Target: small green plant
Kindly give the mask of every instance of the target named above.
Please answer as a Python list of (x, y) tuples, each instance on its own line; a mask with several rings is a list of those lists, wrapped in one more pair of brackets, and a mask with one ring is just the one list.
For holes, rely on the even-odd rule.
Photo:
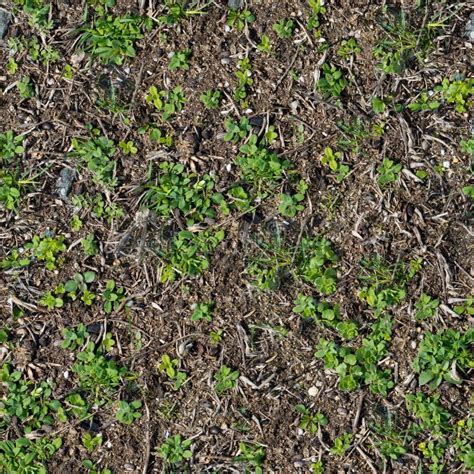
[(463, 383), (460, 374), (474, 367), (474, 359), (470, 350), (470, 346), (474, 341), (474, 330), (470, 329), (463, 333), (452, 329), (445, 329), (435, 333), (425, 333), (423, 340), (420, 345), (418, 354), (413, 363), (413, 368), (419, 375), (419, 386), (427, 384), (431, 390), (436, 388), (444, 381), (455, 384)]
[(83, 445), (89, 453), (92, 453), (95, 449), (100, 447), (102, 445), (103, 439), (102, 435), (100, 434), (94, 436), (87, 432), (83, 435), (81, 440)]
[(218, 90), (209, 90), (204, 93), (200, 96), (200, 100), (203, 102), (204, 106), (208, 109), (217, 109), (219, 106), (221, 98), (221, 92)]
[(55, 295), (50, 291), (48, 291), (40, 298), (39, 303), (40, 305), (45, 307), (50, 310), (55, 308), (59, 308), (63, 307), (64, 303), (64, 302), (62, 298)]
[(336, 66), (327, 64), (323, 64), (321, 77), (317, 83), (317, 87), (318, 91), (322, 93), (325, 98), (336, 97), (340, 97), (345, 88), (348, 86), (348, 81), (344, 77), (342, 71), (336, 68)]
[(129, 155), (136, 155), (138, 151), (138, 150), (133, 141), (130, 140), (126, 142), (125, 141), (121, 141), (119, 142), (119, 146), (122, 151), (126, 156)]
[(359, 387), (362, 383), (368, 385), (372, 393), (378, 393), (386, 396), (388, 392), (394, 385), (390, 377), (390, 371), (379, 369), (378, 363), (387, 353), (387, 344), (391, 337), (391, 329), (392, 323), (389, 318), (382, 318), (376, 323), (372, 325), (371, 333), (363, 339), (360, 347), (354, 351), (351, 347), (339, 347), (332, 341), (321, 339), (318, 344), (315, 356), (324, 360), (326, 368), (335, 371), (339, 377), (339, 390), (351, 391)]
[(283, 178), (285, 171), (289, 169), (292, 165), (289, 161), (281, 158), (275, 153), (269, 150), (262, 144), (258, 140), (257, 135), (251, 134), (246, 144), (240, 147), (240, 153), (236, 160), (244, 177), (250, 184), (254, 184), (261, 188), (270, 184), (270, 183), (279, 181)]
[(382, 164), (376, 169), (379, 174), (377, 181), (382, 187), (397, 180), (399, 176), (402, 166), (401, 164), (397, 164), (390, 159), (384, 157)]
[(191, 317), (191, 321), (198, 321), (202, 319), (208, 322), (212, 322), (212, 313), (214, 305), (212, 301), (207, 303), (198, 303), (193, 306), (193, 313)]
[(41, 237), (37, 235), (34, 236), (31, 242), (25, 245), (25, 248), (31, 251), (31, 254), (34, 259), (41, 262), (45, 262), (46, 269), (51, 270), (57, 269), (63, 262), (63, 258), (59, 255), (66, 251), (66, 246), (64, 243), (64, 236), (59, 236), (55, 237), (45, 234), (45, 236)]
[(280, 194), (280, 203), (278, 209), (281, 215), (287, 217), (295, 217), (297, 213), (304, 210), (304, 205), (300, 203), (305, 200), (305, 194), (308, 188), (308, 186), (304, 180), (300, 180), (297, 186), (297, 191), (294, 195), (284, 194)]
[(35, 94), (33, 84), (30, 77), (28, 76), (23, 76), (20, 80), (16, 82), (16, 86), (20, 95), (21, 99), (28, 99), (34, 97)]
[(375, 316), (380, 316), (385, 309), (399, 303), (405, 298), (406, 294), (405, 285), (406, 285), (405, 270), (404, 266), (399, 262), (391, 264), (379, 255), (361, 260), (362, 273), (359, 278), (363, 286), (359, 293), (359, 297), (369, 305), (374, 311)]
[(113, 159), (116, 152), (114, 142), (101, 135), (98, 129), (91, 130), (93, 137), (89, 139), (73, 138), (71, 143), (73, 151), (71, 152), (70, 156), (79, 158), (87, 167), (92, 174), (93, 180), (98, 184), (110, 189), (117, 185), (117, 180), (115, 176), (116, 163)]
[(52, 12), (52, 4), (47, 2), (46, 0), (14, 0), (14, 2), (17, 6), (21, 6), (23, 13), (25, 13), (28, 18), (28, 22), (32, 27), (37, 29), (43, 33), (53, 28), (53, 24), (51, 12)]
[(173, 239), (168, 248), (162, 252), (162, 256), (165, 262), (161, 274), (160, 282), (174, 281), (178, 275), (197, 276), (209, 268), (209, 255), (223, 239), (225, 235), (223, 229), (216, 232), (210, 231), (205, 231), (197, 233), (193, 233), (189, 231), (180, 231)]
[(474, 92), (474, 78), (450, 81), (445, 78), (440, 86), (438, 86), (434, 89), (440, 92), (444, 100), (449, 104), (455, 104), (455, 110), (460, 113), (467, 112), (474, 104), (473, 100)]
[(184, 462), (187, 460), (192, 458), (192, 451), (188, 448), (190, 448), (193, 440), (183, 440), (179, 434), (170, 437), (165, 440), (158, 449), (158, 453), (168, 465), (174, 466), (174, 468), (184, 468)]
[(163, 120), (168, 121), (174, 117), (174, 115), (182, 110), (186, 101), (182, 87), (176, 86), (173, 90), (169, 91), (165, 90), (159, 91), (155, 86), (151, 86), (145, 99), (147, 103), (153, 104), (156, 109), (162, 113)]
[(321, 0), (308, 0), (308, 2), (312, 12), (308, 20), (307, 25), (308, 30), (314, 32), (316, 36), (320, 35), (319, 29), (321, 25), (321, 17), (327, 13), (327, 10), (325, 6), (323, 6), (325, 2)]
[(329, 147), (325, 147), (323, 155), (321, 158), (321, 162), (326, 165), (328, 165), (330, 169), (336, 173), (336, 180), (338, 183), (342, 182), (349, 172), (350, 171), (349, 166), (341, 164), (341, 160), (343, 155), (341, 152), (335, 152)]
[(353, 37), (342, 41), (340, 46), (337, 51), (337, 55), (346, 60), (360, 53), (362, 50), (358, 44), (357, 40)]
[(11, 210), (17, 212), (21, 196), (21, 190), (31, 182), (28, 180), (20, 180), (16, 179), (15, 175), (6, 172), (0, 168), (0, 201), (6, 209)]
[(244, 138), (250, 133), (251, 129), (248, 118), (244, 116), (240, 119), (239, 123), (235, 122), (231, 119), (226, 119), (224, 126), (225, 126), (226, 132), (224, 136), (224, 141), (230, 141), (236, 143), (240, 140)]
[(170, 216), (178, 209), (186, 221), (187, 226), (191, 226), (196, 223), (201, 222), (207, 218), (216, 218), (216, 211), (215, 207), (217, 195), (212, 192), (215, 184), (213, 176), (209, 175), (198, 176), (194, 173), (186, 171), (185, 166), (180, 163), (172, 163), (164, 162), (160, 164), (159, 173), (154, 184), (146, 184), (148, 190), (145, 197), (145, 202), (148, 208), (152, 209), (159, 215), (166, 217)]
[(419, 97), (415, 100), (411, 102), (408, 106), (409, 109), (415, 112), (422, 111), (428, 111), (435, 110), (439, 108), (441, 104), (438, 100), (433, 100), (433, 92), (430, 96), (429, 92), (422, 92)]
[(86, 52), (90, 52), (93, 57), (96, 57), (106, 64), (113, 63), (117, 65), (121, 65), (126, 57), (132, 58), (136, 56), (134, 45), (138, 40), (143, 38), (142, 28), (150, 26), (150, 21), (144, 21), (139, 17), (128, 15), (120, 17), (107, 16), (101, 17), (95, 19), (93, 26), (87, 26), (81, 29), (83, 31), (77, 46), (82, 46)]
[(119, 403), (118, 409), (116, 413), (116, 419), (121, 423), (127, 425), (131, 424), (142, 416), (138, 409), (141, 408), (142, 404), (141, 400), (136, 400), (129, 403), (127, 401), (121, 400)]
[(303, 404), (299, 404), (295, 406), (295, 410), (301, 414), (299, 425), (300, 428), (314, 435), (318, 431), (321, 426), (325, 426), (328, 424), (328, 420), (325, 415), (320, 412), (315, 413), (311, 413), (309, 409)]
[(113, 311), (117, 311), (125, 297), (125, 289), (122, 287), (117, 287), (114, 280), (107, 280), (105, 290), (102, 295), (102, 299), (104, 300), (104, 310), (106, 314), (110, 314)]
[(88, 334), (86, 326), (81, 322), (76, 329), (65, 328), (64, 333), (64, 339), (61, 347), (65, 349), (75, 350), (79, 347), (83, 346), (88, 338)]
[(278, 37), (282, 39), (292, 38), (295, 27), (293, 20), (289, 19), (283, 19), (273, 24), (272, 29), (276, 32)]
[(428, 318), (432, 318), (436, 313), (437, 309), (439, 305), (439, 299), (433, 299), (427, 294), (423, 293), (415, 304), (416, 311), (415, 316), (417, 320), (423, 320)]
[(339, 456), (343, 456), (350, 447), (352, 442), (353, 436), (351, 433), (345, 433), (334, 439), (334, 444), (330, 451), (332, 455)]
[(219, 395), (230, 389), (234, 388), (236, 386), (236, 382), (240, 375), (239, 371), (234, 371), (230, 368), (223, 364), (218, 371), (214, 375), (214, 379), (216, 380), (215, 391)]
[(248, 86), (251, 86), (253, 83), (250, 60), (247, 56), (238, 62), (237, 66), (237, 70), (235, 74), (237, 78), (238, 82), (237, 88), (235, 89), (234, 96), (235, 100), (245, 105), (245, 100), (248, 94)]
[(90, 232), (87, 236), (81, 239), (81, 244), (83, 248), (85, 254), (89, 257), (96, 256), (99, 250), (98, 246), (97, 241), (94, 234)]
[(244, 30), (245, 26), (254, 22), (256, 17), (247, 9), (242, 10), (229, 10), (227, 17), (226, 24), (232, 28), (235, 27), (239, 31)]
[(9, 130), (4, 133), (0, 133), (0, 163), (10, 163), (13, 158), (17, 155), (23, 154), (25, 150), (23, 146), (23, 141), (24, 137), (21, 135), (17, 135), (11, 130)]
[(257, 48), (260, 52), (269, 54), (271, 50), (271, 45), (269, 36), (265, 35), (262, 35), (260, 41), (260, 42), (257, 46)]
[(173, 388), (174, 390), (178, 390), (184, 383), (187, 379), (187, 374), (184, 372), (178, 370), (179, 364), (179, 359), (171, 359), (170, 355), (164, 354), (158, 367), (159, 371), (166, 374), (174, 383)]
[(62, 440), (60, 437), (51, 439), (44, 437), (33, 440), (23, 437), (12, 440), (6, 440), (0, 441), (0, 471), (7, 473), (36, 473), (43, 474), (47, 472), (46, 464), (59, 449), (62, 445)]
[(405, 395), (406, 406), (409, 412), (410, 412), (421, 421), (419, 429), (432, 431), (436, 436), (440, 436), (449, 428), (448, 423), (451, 416), (439, 403), (440, 394), (435, 394), (432, 398), (421, 393), (416, 394), (409, 394)]
[(264, 463), (266, 454), (263, 446), (240, 442), (239, 447), (240, 454), (232, 459), (238, 462), (242, 462), (251, 466), (252, 466), (254, 474), (263, 474), (263, 469), (262, 467)]
[(122, 378), (132, 378), (132, 374), (124, 367), (118, 365), (115, 361), (105, 357), (93, 342), (89, 342), (84, 349), (76, 355), (76, 361), (72, 368), (73, 373), (77, 375), (81, 392), (88, 395), (92, 403), (95, 403), (100, 406), (108, 403), (112, 400), (121, 384)]
[(185, 70), (189, 70), (189, 66), (188, 61), (190, 59), (192, 52), (189, 48), (181, 51), (176, 51), (172, 56), (168, 66), (170, 70), (180, 69)]
[(296, 261), (298, 268), (296, 271), (297, 276), (312, 284), (323, 294), (330, 294), (334, 292), (336, 288), (336, 272), (332, 265), (338, 260), (329, 240), (324, 237), (304, 237), (301, 241), (300, 246), (296, 255)]

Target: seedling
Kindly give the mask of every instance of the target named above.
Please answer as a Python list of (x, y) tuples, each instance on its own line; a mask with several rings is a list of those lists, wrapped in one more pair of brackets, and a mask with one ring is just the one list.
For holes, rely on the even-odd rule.
[(309, 31), (313, 31), (317, 37), (320, 35), (319, 28), (321, 25), (321, 17), (327, 13), (327, 9), (323, 5), (325, 1), (319, 0), (308, 0), (309, 5), (312, 11), (312, 13), (308, 20), (307, 27)]
[(23, 154), (25, 150), (23, 146), (23, 140), (25, 138), (21, 135), (17, 135), (11, 130), (9, 130), (4, 133), (0, 133), (0, 163), (11, 163), (12, 159), (17, 155)]
[(436, 86), (435, 90), (439, 91), (448, 104), (454, 104), (456, 112), (462, 113), (467, 112), (474, 104), (473, 100), (474, 92), (474, 79), (472, 78), (461, 80), (455, 80), (451, 82), (447, 78), (443, 79), (441, 86)]
[(281, 158), (275, 153), (264, 147), (258, 140), (257, 135), (251, 134), (246, 144), (240, 147), (240, 153), (236, 161), (241, 170), (243, 177), (250, 183), (260, 187), (268, 185), (272, 182), (280, 181), (283, 177), (285, 172), (293, 165), (290, 162)]
[(393, 161), (387, 158), (384, 158), (382, 163), (377, 169), (379, 175), (377, 181), (382, 187), (397, 180), (399, 176), (402, 166), (401, 164), (397, 164)]
[(154, 86), (151, 86), (148, 94), (145, 99), (147, 103), (153, 104), (156, 109), (162, 113), (163, 120), (168, 121), (175, 116), (174, 115), (182, 110), (186, 101), (183, 90), (180, 86), (175, 87), (172, 91), (168, 91), (164, 90), (160, 91)]
[(253, 467), (253, 472), (256, 474), (263, 474), (263, 469), (262, 467), (265, 460), (265, 449), (263, 446), (250, 444), (241, 442), (239, 444), (239, 448), (240, 454), (233, 459), (234, 461), (241, 462), (248, 464)]
[(217, 90), (209, 90), (200, 96), (200, 98), (204, 105), (207, 109), (217, 109), (219, 106), (221, 98), (221, 92)]
[(86, 52), (90, 52), (92, 56), (98, 58), (106, 64), (113, 63), (117, 65), (121, 65), (126, 57), (132, 58), (136, 56), (134, 45), (138, 40), (143, 38), (142, 28), (152, 26), (149, 21), (144, 21), (139, 17), (128, 15), (121, 17), (117, 17), (107, 16), (96, 19), (93, 26), (87, 26), (81, 29), (83, 32), (77, 46), (82, 46)]
[(439, 436), (443, 434), (444, 431), (448, 429), (448, 422), (451, 416), (439, 403), (440, 394), (435, 394), (432, 398), (421, 393), (415, 394), (408, 394), (405, 396), (406, 406), (409, 411), (414, 414), (414, 416), (421, 420), (419, 428), (422, 430), (431, 430), (435, 436)]
[(315, 413), (311, 413), (309, 409), (303, 404), (299, 404), (295, 406), (295, 410), (301, 414), (299, 425), (300, 428), (314, 435), (318, 431), (321, 426), (325, 426), (328, 424), (328, 420), (325, 415), (320, 412)]
[(339, 347), (332, 341), (321, 339), (318, 344), (315, 356), (324, 360), (326, 368), (333, 370), (339, 375), (339, 389), (349, 391), (356, 389), (363, 383), (368, 385), (372, 393), (378, 393), (386, 396), (388, 392), (394, 385), (393, 381), (390, 378), (390, 371), (380, 369), (377, 365), (380, 360), (387, 354), (387, 343), (391, 337), (391, 329), (392, 323), (389, 318), (384, 318), (372, 325), (371, 334), (362, 340), (362, 345), (355, 351), (349, 347)]
[(103, 439), (102, 435), (100, 434), (94, 436), (89, 433), (85, 433), (82, 437), (82, 443), (88, 452), (88, 453), (92, 453), (95, 449), (100, 447), (102, 445)]
[(34, 97), (35, 94), (33, 84), (30, 77), (28, 76), (23, 76), (20, 80), (16, 82), (16, 86), (20, 95), (21, 99), (28, 99)]
[(251, 66), (249, 58), (246, 57), (238, 62), (237, 67), (238, 68), (235, 74), (238, 80), (238, 85), (234, 93), (235, 100), (244, 104), (244, 100), (246, 99), (248, 91), (248, 86), (251, 86), (253, 84), (253, 80), (251, 77)]
[(352, 37), (347, 40), (343, 40), (338, 50), (337, 51), (337, 55), (346, 60), (347, 60), (354, 56), (358, 54), (362, 51), (358, 44), (357, 40)]
[(181, 51), (176, 51), (171, 58), (168, 66), (170, 70), (180, 69), (185, 70), (189, 70), (189, 66), (188, 61), (190, 59), (192, 52), (189, 48)]
[(304, 205), (300, 204), (305, 198), (305, 194), (308, 188), (308, 186), (304, 180), (300, 180), (297, 187), (297, 191), (295, 195), (281, 194), (280, 197), (280, 204), (278, 209), (281, 215), (288, 217), (295, 217), (297, 213), (304, 210)]
[(269, 54), (271, 50), (271, 45), (269, 36), (265, 35), (262, 35), (261, 38), (260, 42), (257, 46), (257, 48), (260, 52)]
[(110, 314), (113, 311), (117, 311), (121, 305), (122, 302), (125, 297), (125, 289), (122, 287), (116, 287), (116, 284), (114, 280), (107, 280), (105, 290), (102, 295), (102, 299), (104, 300), (104, 310), (106, 314)]
[(406, 294), (405, 286), (406, 282), (404, 274), (405, 270), (403, 265), (399, 262), (392, 264), (385, 261), (380, 255), (360, 261), (363, 272), (359, 278), (364, 285), (359, 293), (359, 297), (363, 300), (367, 302), (370, 307), (374, 308), (375, 316), (378, 316), (387, 308), (399, 303), (405, 298)]
[(187, 379), (187, 374), (184, 372), (178, 370), (179, 364), (179, 359), (171, 359), (169, 355), (165, 354), (161, 357), (161, 362), (158, 367), (159, 371), (166, 374), (174, 383), (173, 388), (174, 390), (178, 390), (184, 383)]
[(36, 234), (31, 242), (25, 245), (25, 248), (30, 250), (32, 257), (38, 261), (45, 262), (46, 269), (51, 270), (55, 270), (63, 263), (63, 259), (59, 255), (66, 250), (66, 246), (64, 243), (64, 236), (51, 237), (46, 234), (43, 238), (37, 235)]
[(107, 358), (98, 350), (93, 342), (89, 342), (83, 351), (79, 352), (76, 357), (76, 362), (71, 369), (77, 376), (81, 390), (90, 397), (91, 401), (101, 406), (110, 402), (121, 384), (121, 380), (126, 377), (131, 378), (132, 374), (124, 367), (119, 365), (113, 360)]
[(336, 272), (331, 265), (337, 261), (337, 257), (332, 248), (330, 241), (324, 237), (313, 237), (315, 238), (304, 237), (297, 252), (296, 261), (298, 268), (296, 272), (297, 276), (314, 285), (323, 294), (330, 294), (334, 292), (336, 288)]
[(340, 97), (345, 88), (348, 86), (348, 82), (343, 76), (342, 71), (338, 69), (333, 65), (323, 64), (321, 77), (317, 84), (317, 89), (322, 93), (325, 98), (334, 97)]
[(334, 445), (331, 449), (330, 451), (332, 455), (339, 456), (343, 456), (345, 453), (350, 447), (352, 442), (353, 436), (351, 433), (345, 433), (340, 436), (334, 439)]
[(212, 301), (207, 303), (198, 303), (193, 306), (193, 313), (191, 319), (193, 321), (198, 321), (202, 319), (208, 322), (212, 322), (212, 313), (214, 305)]
[(168, 249), (162, 252), (162, 256), (165, 262), (160, 279), (161, 282), (174, 281), (177, 275), (197, 276), (209, 268), (209, 255), (224, 238), (224, 231), (221, 230), (216, 232), (206, 231), (195, 233), (188, 231), (181, 231), (174, 237)]
[(119, 142), (119, 146), (124, 154), (125, 155), (136, 155), (138, 151), (133, 141), (130, 140), (126, 142), (125, 141), (121, 141)]
[(328, 165), (330, 169), (336, 173), (336, 181), (339, 183), (344, 180), (344, 179), (350, 171), (349, 166), (341, 164), (341, 160), (343, 155), (341, 152), (334, 152), (331, 147), (326, 147), (323, 155), (321, 158), (321, 162), (326, 165)]
[(145, 196), (145, 202), (148, 208), (152, 209), (159, 215), (166, 217), (171, 216), (177, 209), (181, 212), (186, 222), (187, 226), (191, 226), (196, 223), (204, 221), (207, 218), (216, 218), (216, 212), (215, 207), (216, 195), (212, 192), (215, 184), (214, 177), (207, 174), (200, 177), (194, 173), (186, 171), (183, 164), (163, 162), (160, 166), (159, 174), (156, 179), (155, 183), (146, 185), (148, 190)]
[(181, 435), (178, 434), (170, 437), (163, 442), (159, 448), (158, 453), (164, 460), (168, 464), (175, 466), (175, 468), (179, 466), (183, 467), (185, 461), (192, 458), (192, 451), (188, 448), (190, 448), (193, 440), (182, 440)]
[(118, 409), (116, 413), (116, 417), (119, 422), (126, 425), (130, 425), (131, 424), (142, 416), (140, 412), (136, 411), (142, 406), (142, 402), (138, 400), (133, 401), (129, 403), (126, 401), (120, 400)]
[(254, 22), (255, 21), (255, 17), (249, 10), (245, 9), (243, 10), (229, 10), (227, 17), (226, 24), (231, 27), (235, 27), (239, 31), (244, 30), (245, 26)]
[(419, 386), (428, 384), (429, 388), (433, 390), (439, 386), (443, 380), (455, 384), (463, 383), (460, 374), (474, 367), (474, 360), (469, 346), (474, 342), (474, 330), (470, 329), (463, 333), (450, 329), (445, 329), (435, 333), (425, 333), (423, 340), (420, 345), (418, 354), (413, 363), (414, 371), (419, 374)]
[(73, 150), (69, 156), (77, 157), (86, 165), (88, 170), (92, 173), (93, 180), (98, 184), (103, 186), (108, 189), (115, 187), (117, 184), (117, 180), (115, 177), (115, 170), (116, 164), (113, 159), (116, 151), (113, 141), (101, 136), (99, 130), (93, 129), (92, 132), (93, 138), (87, 139), (73, 138), (71, 143)]
[(64, 340), (61, 347), (65, 349), (75, 350), (80, 347), (83, 346), (88, 338), (88, 333), (85, 325), (81, 322), (75, 330), (73, 329), (65, 328), (64, 333)]
[(225, 365), (222, 365), (219, 370), (219, 371), (214, 374), (214, 379), (216, 380), (215, 391), (219, 395), (229, 390), (234, 388), (236, 386), (236, 382), (240, 375), (239, 371), (234, 371), (230, 368)]
[(251, 126), (249, 124), (249, 119), (245, 116), (241, 118), (239, 123), (235, 122), (231, 119), (226, 119), (225, 124), (226, 133), (224, 136), (224, 141), (231, 141), (235, 143), (244, 138), (249, 134), (251, 130)]
[(81, 244), (83, 248), (85, 254), (89, 257), (95, 256), (98, 252), (99, 248), (98, 247), (97, 241), (94, 234), (90, 232), (87, 236), (82, 239), (81, 240)]
[(415, 316), (417, 320), (423, 320), (428, 318), (432, 318), (436, 313), (437, 309), (439, 305), (439, 299), (433, 299), (427, 294), (423, 293), (418, 300), (415, 305), (416, 311)]
[(291, 38), (293, 34), (295, 26), (293, 20), (289, 19), (283, 19), (273, 24), (272, 28), (277, 34), (279, 38), (284, 39)]

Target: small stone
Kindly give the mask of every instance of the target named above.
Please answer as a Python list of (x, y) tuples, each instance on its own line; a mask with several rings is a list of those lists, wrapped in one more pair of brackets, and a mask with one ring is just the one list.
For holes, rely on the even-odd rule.
[(4, 9), (0, 9), (0, 40), (3, 39), (7, 32), (11, 19), (11, 14), (5, 10)]
[[(465, 37), (472, 42), (474, 42), (474, 12), (472, 12), (468, 21), (465, 28)], [(0, 36), (1, 38), (1, 33)]]
[(209, 428), (209, 433), (213, 435), (217, 435), (221, 433), (221, 429), (217, 426), (213, 426)]
[(73, 182), (75, 178), (76, 172), (73, 168), (64, 167), (60, 172), (59, 177), (56, 182), (56, 186), (55, 191), (58, 196), (62, 199), (66, 199), (71, 189)]
[(309, 388), (308, 393), (309, 396), (313, 397), (317, 396), (318, 392), (318, 388), (314, 386), (313, 386)]
[(242, 0), (228, 0), (228, 7), (233, 10), (238, 10), (242, 5)]

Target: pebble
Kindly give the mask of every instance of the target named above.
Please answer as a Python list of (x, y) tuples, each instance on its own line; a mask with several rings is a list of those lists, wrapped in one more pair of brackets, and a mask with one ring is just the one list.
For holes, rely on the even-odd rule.
[[(474, 12), (472, 12), (468, 21), (465, 28), (465, 37), (471, 41), (472, 43), (474, 40)], [(0, 36), (1, 38), (1, 33)]]
[(314, 397), (318, 394), (318, 388), (315, 386), (313, 386), (309, 388), (308, 393), (309, 396)]
[(0, 9), (0, 40), (3, 39), (7, 32), (11, 19), (11, 14), (5, 10), (4, 9)]
[(228, 0), (228, 7), (233, 10), (238, 10), (242, 5), (242, 0)]
[(66, 199), (71, 189), (73, 181), (74, 181), (76, 173), (74, 169), (68, 167), (64, 167), (60, 172), (59, 177), (56, 182), (56, 186), (55, 191), (61, 199)]

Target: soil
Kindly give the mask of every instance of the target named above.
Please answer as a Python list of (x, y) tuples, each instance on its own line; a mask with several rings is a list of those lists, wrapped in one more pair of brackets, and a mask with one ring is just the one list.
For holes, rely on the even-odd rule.
[[(310, 472), (312, 464), (322, 458), (326, 472), (420, 472), (428, 466), (417, 448), (421, 436), (407, 445), (407, 453), (396, 459), (382, 459), (372, 427), (388, 413), (400, 430), (416, 419), (405, 408), (404, 395), (418, 391), (431, 393), (426, 387), (419, 388), (412, 364), (424, 333), (447, 328), (466, 330), (471, 322), (440, 309), (434, 318), (418, 323), (413, 305), (424, 292), (451, 309), (455, 300), (472, 296), (472, 201), (460, 191), (468, 181), (470, 161), (458, 144), (470, 137), (471, 116), (448, 106), (429, 112), (394, 111), (390, 104), (405, 103), (419, 91), (427, 90), (455, 75), (469, 76), (473, 47), (463, 35), (470, 11), (467, 3), (436, 1), (421, 9), (416, 2), (394, 2), (393, 8), (404, 11), (417, 28), (441, 11), (447, 19), (423, 65), (413, 62), (399, 75), (384, 74), (371, 52), (384, 33), (378, 22), (384, 2), (328, 1), (319, 38), (305, 28), (310, 11), (307, 1), (246, 1), (256, 20), (242, 32), (226, 27), (227, 3), (209, 2), (203, 15), (193, 15), (172, 26), (155, 24), (136, 45), (136, 56), (115, 67), (82, 55), (76, 46), (86, 2), (53, 2), (54, 28), (41, 39), (59, 51), (60, 59), (50, 65), (31, 60), (25, 52), (14, 55), (19, 70), (7, 74), (8, 40), (38, 34), (18, 10), (0, 47), (0, 133), (10, 130), (25, 134), (24, 154), (15, 158), (19, 173), (32, 179), (16, 210), (0, 209), (0, 260), (48, 230), (65, 237), (64, 264), (52, 272), (36, 261), (20, 272), (8, 270), (0, 272), (0, 323), (10, 332), (2, 360), (34, 381), (54, 381), (54, 397), (62, 401), (78, 384), (71, 374), (75, 353), (61, 348), (64, 328), (95, 324), (101, 334), (110, 331), (117, 343), (108, 356), (135, 372), (142, 416), (130, 426), (117, 423), (113, 409), (96, 409), (93, 426), (70, 421), (59, 427), (64, 444), (48, 463), (48, 473), (85, 472), (81, 462), (88, 458), (115, 473), (165, 472), (165, 464), (156, 451), (169, 435), (192, 439), (192, 460), (178, 472), (244, 472), (244, 465), (234, 460), (241, 442), (265, 446), (264, 472)], [(234, 213), (212, 222), (225, 230), (225, 238), (210, 257), (210, 268), (201, 275), (160, 284), (161, 261), (152, 250), (155, 241), (180, 224), (142, 213), (143, 184), (149, 180), (150, 167), (164, 160), (179, 162), (199, 174), (216, 173), (216, 190), (224, 190), (242, 180), (235, 162), (239, 145), (223, 141), (224, 120), (238, 115), (253, 118), (257, 134), (271, 124), (279, 134), (271, 149), (290, 160), (308, 185), (304, 211), (291, 218), (279, 216), (277, 195), (293, 188), (286, 182), (252, 214)], [(337, 292), (325, 299), (341, 306), (341, 315), (359, 323), (359, 335), (349, 345), (357, 348), (375, 319), (370, 308), (359, 298), (361, 258), (381, 254), (389, 263), (422, 259), (422, 268), (408, 284), (405, 301), (389, 310), (394, 322), (388, 355), (380, 365), (395, 371), (395, 384), (386, 397), (372, 393), (367, 385), (348, 393), (338, 389), (338, 376), (313, 355), (320, 338), (339, 340), (334, 329), (304, 321), (292, 311), (298, 293), (318, 295), (310, 285), (284, 277), (278, 291), (263, 292), (252, 285), (245, 267), (258, 250), (257, 241), (279, 231), (290, 247), (306, 235), (325, 235), (337, 252)], [(117, 158), (118, 187), (105, 192), (70, 153), (72, 137), (88, 137), (87, 124), (92, 124), (114, 142), (133, 140), (139, 153)], [(86, 269), (98, 273), (94, 288), (99, 295), (110, 278), (125, 289), (126, 303), (108, 316), (98, 301), (88, 308), (79, 301), (68, 302), (61, 308), (48, 310), (37, 303), (43, 293)], [(171, 149), (152, 142), (137, 129), (145, 123), (159, 123), (159, 115), (144, 99), (152, 86), (169, 89), (181, 84), (188, 102), (174, 120), (160, 127), (174, 137)], [(339, 184), (320, 158), (327, 145), (337, 150), (341, 124), (357, 119), (368, 126), (383, 121), (384, 135), (365, 137), (358, 152), (347, 150), (343, 156), (352, 173)], [(79, 213), (84, 224), (78, 232), (71, 229), (74, 195), (102, 193), (105, 202), (122, 206), (125, 215), (110, 222), (95, 216), (87, 206)], [(321, 98), (314, 88), (324, 54), (352, 80), (339, 101)], [(470, 406), (469, 380), (459, 386), (444, 382), (438, 391), (441, 403), (457, 421), (468, 417)], [(238, 60), (250, 56), (253, 83), (249, 88), (247, 111), (232, 99)], [(119, 84), (120, 101), (130, 106), (124, 114), (97, 107), (97, 100), (104, 96), (104, 80)], [(176, 359), (189, 378), (178, 391), (158, 368), (164, 353)], [(381, 189), (375, 178), (383, 157), (401, 164), (404, 171), (395, 185)], [(329, 423), (315, 434), (301, 430), (298, 403), (327, 416)], [(241, 373), (235, 389), (216, 395), (213, 376), (223, 364)], [(66, 200), (59, 198), (54, 188), (63, 167), (75, 167), (78, 173)], [(213, 322), (191, 321), (193, 303), (214, 301)], [(348, 432), (354, 435), (353, 447), (340, 458), (328, 452), (336, 437)], [(168, 69), (170, 53), (191, 48), (188, 71)], [(362, 51), (348, 61), (335, 54), (342, 40), (355, 37)], [(291, 39), (278, 38), (271, 26), (283, 18), (293, 18), (297, 29)], [(205, 110), (199, 96), (210, 89), (223, 90), (221, 108)], [(80, 441), (86, 431), (103, 433), (104, 444), (90, 455)], [(35, 98), (22, 99), (12, 83), (29, 75), (35, 86)], [(79, 241), (92, 232), (99, 243), (98, 255), (86, 257)], [(112, 14), (139, 13), (140, 2), (116, 1)], [(149, 1), (142, 12), (156, 19), (164, 11), (161, 2)], [(254, 46), (265, 33), (271, 40), (271, 54), (260, 54)], [(377, 115), (370, 104), (373, 96), (387, 98), (387, 111)], [(447, 472), (463, 472), (461, 462), (447, 455)], [(132, 235), (123, 251), (117, 252), (117, 244), (125, 235)], [(412, 178), (420, 166), (429, 173), (426, 180)], [(73, 65), (73, 80), (64, 79), (64, 65)], [(209, 333), (222, 330), (221, 342), (213, 343)], [(130, 399), (124, 383), (117, 398)], [(11, 439), (15, 434), (7, 429), (2, 439)], [(320, 49), (323, 41), (330, 46), (326, 53)]]

